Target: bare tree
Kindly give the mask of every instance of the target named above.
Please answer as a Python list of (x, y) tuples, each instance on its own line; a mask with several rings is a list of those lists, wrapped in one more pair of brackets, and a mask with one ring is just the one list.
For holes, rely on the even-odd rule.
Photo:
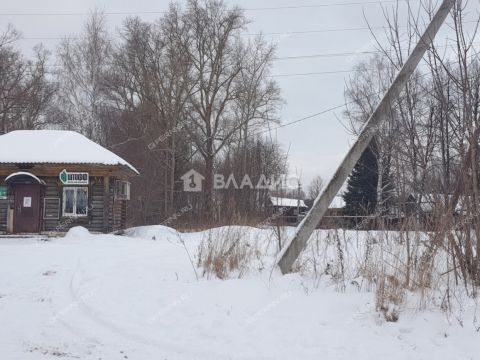
[(105, 110), (105, 104), (106, 98), (104, 88), (104, 75), (111, 63), (111, 42), (106, 27), (105, 17), (101, 12), (94, 10), (85, 25), (82, 35), (76, 38), (67, 38), (62, 41), (57, 52), (59, 67), (56, 73), (59, 86), (57, 104), (66, 127), (83, 133), (88, 137), (103, 144), (106, 142), (102, 121), (102, 115)]
[[(269, 209), (267, 207), (269, 200), (270, 192), (267, 186), (256, 187), (259, 184), (266, 185), (272, 179), (281, 179), (281, 176), (286, 173), (286, 155), (276, 143), (261, 137), (256, 138), (248, 137), (246, 156), (245, 155), (245, 146), (236, 146), (236, 143), (229, 145), (218, 160), (216, 171), (227, 179), (232, 175), (236, 182), (237, 188), (233, 186), (217, 192), (216, 196), (219, 200), (218, 208), (222, 218), (228, 220), (236, 220), (235, 216), (247, 221), (252, 220), (258, 222), (258, 218), (267, 214)], [(245, 187), (239, 188), (247, 174), (250, 184), (244, 183)]]
[(13, 27), (9, 26), (6, 31), (0, 37), (0, 130), (4, 133), (12, 130), (21, 129), (34, 129), (42, 127), (49, 121), (47, 114), (52, 98), (55, 92), (55, 87), (47, 78), (46, 67), (46, 63), (49, 54), (41, 46), (37, 46), (34, 50), (35, 56), (34, 60), (26, 60), (18, 49), (14, 47), (15, 41), (19, 38), (19, 34)]
[(0, 48), (10, 45), (18, 40), (21, 36), (19, 32), (10, 24), (9, 25), (8, 23), (7, 28), (4, 32), (0, 34)]
[(160, 220), (171, 215), (175, 202), (175, 181), (179, 172), (183, 171), (183, 165), (188, 159), (189, 147), (184, 128), (187, 127), (186, 102), (191, 93), (192, 83), (189, 76), (191, 65), (188, 61), (184, 25), (181, 21), (178, 6), (172, 5), (167, 13), (155, 23), (145, 22), (138, 18), (130, 18), (125, 21), (121, 30), (122, 42), (115, 47), (111, 67), (106, 82), (111, 106), (122, 114), (121, 120), (113, 123), (109, 133), (116, 136), (110, 136), (112, 147), (121, 152), (125, 149), (126, 153), (134, 154), (143, 175), (138, 185), (142, 190), (142, 209), (147, 213), (155, 213), (151, 221)]
[(239, 135), (240, 130), (257, 119), (266, 122), (274, 119), (274, 112), (279, 98), (276, 85), (266, 80), (271, 63), (273, 50), (260, 40), (253, 44), (245, 44), (238, 35), (247, 23), (241, 10), (237, 8), (227, 8), (223, 2), (212, 0), (202, 3), (197, 0), (190, 0), (184, 18), (189, 30), (189, 61), (193, 64), (192, 75), (195, 86), (188, 104), (189, 108), (188, 115), (190, 123), (188, 129), (190, 138), (205, 162), (205, 172), (204, 195), (206, 213), (211, 216), (213, 212), (213, 183), (215, 160), (218, 154)]
[[(229, 159), (235, 159), (232, 169), (236, 172), (257, 176), (276, 173), (281, 152), (277, 144), (263, 141), (258, 132), (271, 122), (278, 122), (278, 109), (282, 102), (279, 87), (269, 74), (275, 49), (260, 36), (247, 42), (239, 36), (246, 23), (243, 13), (216, 0), (201, 1), (191, 0), (185, 8), (173, 3), (167, 12), (155, 22), (146, 22), (134, 17), (126, 20), (120, 30), (120, 42), (110, 42), (101, 14), (94, 13), (87, 23), (84, 40), (65, 40), (59, 50), (62, 67), (58, 77), (61, 88), (58, 104), (69, 127), (83, 131), (87, 136), (102, 135), (101, 141), (137, 164), (142, 174), (136, 181), (139, 192), (134, 206), (143, 210), (139, 221), (157, 223), (170, 216), (174, 209), (184, 202), (195, 203), (194, 211), (214, 215), (214, 197), (220, 198), (223, 194), (213, 194), (213, 179), (214, 169), (222, 170), (230, 167)], [(179, 177), (191, 167), (205, 171), (204, 194), (182, 194)], [(237, 208), (263, 209), (261, 195), (249, 192), (240, 196), (236, 193), (228, 199), (235, 199)], [(92, 52), (84, 54), (79, 49), (91, 45)]]
[(316, 199), (318, 195), (324, 187), (325, 183), (323, 179), (320, 175), (317, 175), (317, 176), (313, 178), (308, 188), (308, 199), (312, 200)]
[[(480, 222), (477, 215), (480, 208), (480, 191), (478, 162), (480, 158), (479, 150), (480, 132), (480, 65), (478, 61), (478, 51), (475, 46), (480, 17), (478, 17), (475, 29), (471, 34), (464, 27), (466, 2), (457, 2), (452, 15), (455, 31), (454, 48), (455, 60), (451, 60), (441, 51), (437, 48), (433, 48), (430, 60), (430, 66), (434, 80), (435, 88), (435, 94), (439, 100), (440, 106), (439, 112), (442, 120), (442, 170), (449, 171), (445, 175), (445, 179), (450, 183), (450, 175), (452, 158), (457, 163), (454, 190), (452, 196), (447, 197), (443, 211), (444, 217), (441, 221), (443, 231), (439, 231), (434, 243), (436, 247), (442, 244), (438, 241), (445, 236), (452, 251), (452, 255), (458, 264), (464, 281), (471, 279), (475, 287), (480, 284)], [(455, 213), (459, 206), (466, 217), (461, 226), (452, 224)], [(451, 227), (459, 231), (454, 232)]]
[[(452, 12), (451, 19), (455, 36), (448, 39), (445, 46), (433, 46), (426, 59), (427, 66), (416, 72), (394, 104), (391, 104), (391, 120), (397, 123), (391, 148), (391, 168), (394, 173), (395, 187), (403, 201), (409, 195), (415, 195), (413, 213), (419, 225), (435, 230), (421, 259), (417, 274), (428, 276), (438, 249), (448, 249), (454, 266), (453, 271), (457, 280), (461, 278), (466, 283), (472, 281), (474, 291), (480, 280), (480, 253), (478, 240), (480, 236), (480, 223), (477, 215), (480, 204), (479, 171), (478, 167), (480, 131), (480, 68), (475, 41), (477, 37), (478, 20), (473, 32), (467, 32), (464, 26), (466, 1), (459, 1)], [(418, 13), (409, 8), (406, 37), (401, 35), (398, 8), (384, 12), (388, 25), (386, 32), (387, 46), (381, 43), (373, 32), (384, 63), (394, 70), (403, 66), (403, 61), (419, 35), (422, 21), (420, 13), (432, 17), (434, 13), (434, 3), (422, 0)], [(379, 83), (374, 73), (359, 84), (353, 84), (349, 99), (354, 101), (355, 109), (363, 110), (359, 103), (368, 104), (367, 98), (377, 90), (371, 91), (370, 83), (375, 85)], [(416, 265), (410, 241), (407, 235), (407, 269), (405, 279), (407, 285), (412, 283), (411, 271)], [(421, 205), (428, 198), (433, 208), (427, 214)], [(399, 206), (400, 213), (409, 212), (407, 206)], [(417, 284), (430, 282), (423, 278), (415, 280)], [(381, 130), (379, 140), (388, 139)]]

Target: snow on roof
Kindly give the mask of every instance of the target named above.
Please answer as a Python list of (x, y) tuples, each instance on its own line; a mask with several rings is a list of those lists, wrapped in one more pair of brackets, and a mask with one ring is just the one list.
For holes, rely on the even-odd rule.
[(334, 209), (340, 209), (345, 207), (345, 202), (342, 196), (343, 195), (336, 195), (332, 201), (329, 207), (329, 208)]
[(274, 197), (270, 197), (271, 201), (274, 206), (287, 207), (296, 207), (298, 206), (307, 208), (307, 207), (303, 200), (300, 200), (288, 198)]
[(45, 181), (44, 181), (40, 179), (36, 176), (35, 175), (28, 172), (27, 172), (19, 171), (21, 172), (16, 172), (11, 174), (5, 178), (5, 182), (9, 182), (7, 181), (14, 178), (14, 177), (21, 176), (31, 177), (32, 178), (40, 184), (41, 184), (45, 185)]
[(138, 174), (137, 170), (125, 160), (103, 147), (84, 136), (74, 131), (56, 130), (17, 130), (0, 136), (0, 163), (24, 163), (81, 164), (120, 165), (129, 167), (133, 171)]

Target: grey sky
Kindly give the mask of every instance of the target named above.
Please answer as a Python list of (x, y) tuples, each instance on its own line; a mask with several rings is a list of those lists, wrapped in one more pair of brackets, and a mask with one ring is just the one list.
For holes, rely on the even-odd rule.
[[(228, 3), (236, 4), (246, 9), (291, 6), (350, 3), (363, 3), (359, 5), (315, 7), (291, 9), (250, 10), (245, 13), (251, 21), (248, 32), (274, 33), (334, 29), (348, 29), (366, 26), (363, 12), (372, 26), (385, 26), (381, 6), (369, 0), (307, 0), (299, 2), (292, 0), (243, 0), (239, 1), (227, 0)], [(306, 186), (316, 174), (328, 179), (346, 152), (351, 138), (340, 123), (343, 108), (277, 130), (273, 134), (289, 153), (291, 172), (302, 176), (302, 181)], [(282, 122), (287, 123), (344, 103), (344, 87), (350, 73), (334, 73), (330, 74), (277, 77), (287, 103), (282, 110)], [(267, 35), (268, 39), (278, 44), (277, 57), (336, 53), (355, 53), (374, 50), (374, 44), (369, 30), (344, 31), (295, 34)], [(165, 10), (170, 2), (161, 0), (96, 0), (81, 1), (59, 0), (40, 1), (36, 0), (17, 0), (0, 4), (0, 13), (86, 13), (95, 6), (108, 12), (144, 12)], [(0, 30), (4, 29), (11, 22), (25, 37), (38, 38), (59, 37), (80, 32), (85, 16), (80, 15), (62, 16), (38, 15), (0, 15)], [(288, 74), (328, 72), (351, 70), (355, 63), (367, 56), (359, 54), (355, 56), (318, 57), (304, 59), (276, 60), (273, 74)], [(45, 40), (23, 39), (20, 46), (28, 52), (36, 43), (43, 42), (48, 49), (53, 50), (58, 40)], [(108, 23), (113, 32), (126, 15), (108, 15)], [(478, 16), (479, 0), (471, 0), (469, 6), (471, 20)], [(444, 42), (446, 36), (453, 36), (453, 31), (446, 29), (441, 33), (439, 42)], [(154, 20), (159, 14), (140, 14), (144, 20)], [(402, 1), (399, 5), (405, 15), (406, 3)], [(415, 7), (419, 0), (411, 0), (411, 5)], [(383, 4), (388, 8), (394, 4)]]

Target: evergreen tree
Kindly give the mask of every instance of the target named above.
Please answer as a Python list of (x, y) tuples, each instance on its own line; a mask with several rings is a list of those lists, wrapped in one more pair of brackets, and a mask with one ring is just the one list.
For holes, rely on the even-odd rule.
[(378, 175), (378, 169), (377, 160), (372, 146), (369, 146), (363, 153), (353, 170), (347, 182), (347, 189), (343, 196), (345, 203), (345, 211), (346, 215), (355, 216), (363, 216), (372, 214), (375, 211), (376, 203)]

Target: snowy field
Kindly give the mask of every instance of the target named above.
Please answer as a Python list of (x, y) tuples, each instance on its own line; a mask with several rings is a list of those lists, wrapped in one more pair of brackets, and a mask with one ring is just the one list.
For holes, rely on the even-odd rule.
[[(273, 259), (268, 250), (274, 246), (270, 230), (239, 228), (251, 241), (263, 243), (266, 252), (256, 256), (254, 270), (223, 280), (203, 273), (197, 266), (196, 258), (200, 243), (209, 236), (207, 232), (183, 234), (180, 239), (174, 230), (163, 227), (150, 227), (128, 230), (128, 236), (93, 235), (78, 227), (63, 238), (50, 239), (34, 238), (0, 238), (0, 360), (57, 359), (145, 359), (402, 359), (480, 359), (480, 334), (475, 327), (475, 306), (467, 301), (458, 314), (447, 315), (436, 307), (420, 311), (413, 305), (404, 308), (398, 322), (386, 322), (375, 310), (375, 294), (347, 281), (344, 292), (326, 276), (314, 279), (303, 274), (283, 276), (272, 268)], [(326, 231), (317, 235), (326, 238)]]

